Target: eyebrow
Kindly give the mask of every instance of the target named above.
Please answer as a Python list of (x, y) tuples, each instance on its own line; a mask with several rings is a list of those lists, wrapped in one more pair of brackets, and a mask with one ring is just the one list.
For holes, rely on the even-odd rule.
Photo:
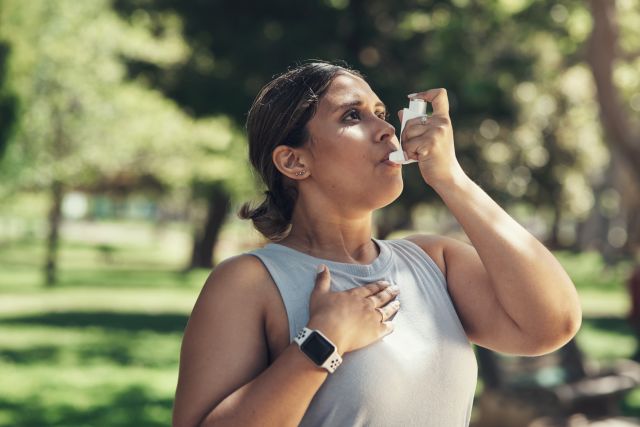
[[(360, 100), (352, 100), (354, 101), (349, 101), (341, 104), (334, 109), (333, 112), (335, 112), (339, 110), (351, 107), (357, 107), (363, 105), (363, 102)], [(380, 107), (381, 106), (385, 111), (387, 110), (386, 106), (383, 102), (379, 101), (377, 102), (376, 102), (374, 106), (376, 107)]]

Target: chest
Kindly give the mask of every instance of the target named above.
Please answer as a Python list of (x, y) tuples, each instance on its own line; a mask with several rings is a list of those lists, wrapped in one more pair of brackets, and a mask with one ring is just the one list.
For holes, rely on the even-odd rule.
[(364, 426), (415, 425), (435, 426), (450, 425), (462, 426), (466, 424), (476, 385), (477, 366), (473, 350), (457, 320), (450, 316), (449, 308), (441, 307), (441, 312), (424, 311), (423, 304), (412, 305), (406, 297), (401, 310), (396, 316), (394, 332), (381, 340), (365, 348), (346, 354), (338, 372), (329, 376), (315, 396), (301, 425), (318, 426), (345, 425)]

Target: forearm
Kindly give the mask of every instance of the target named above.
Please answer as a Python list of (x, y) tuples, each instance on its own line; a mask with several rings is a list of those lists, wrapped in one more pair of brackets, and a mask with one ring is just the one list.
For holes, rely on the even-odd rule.
[(486, 270), (496, 297), (504, 310), (524, 334), (541, 339), (550, 335), (565, 336), (569, 333), (574, 333), (580, 322), (581, 314), (577, 293), (571, 280), (560, 264), (550, 251), (523, 227), (512, 218), (478, 186), (464, 174), (460, 174), (446, 184), (434, 187), (444, 202), (463, 228), (479, 256)]
[(201, 427), (217, 426), (297, 426), (304, 415), (313, 397), (327, 377), (328, 373), (323, 369), (317, 367), (301, 352), (295, 344), (291, 344), (274, 362), (274, 363), (257, 377), (228, 396), (210, 412), (201, 424)]

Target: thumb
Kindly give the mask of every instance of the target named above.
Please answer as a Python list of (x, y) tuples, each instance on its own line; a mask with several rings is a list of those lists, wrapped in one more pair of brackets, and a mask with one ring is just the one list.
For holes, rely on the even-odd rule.
[(329, 270), (327, 266), (323, 264), (318, 265), (315, 287), (313, 291), (315, 293), (328, 293), (330, 290), (330, 280), (331, 278)]

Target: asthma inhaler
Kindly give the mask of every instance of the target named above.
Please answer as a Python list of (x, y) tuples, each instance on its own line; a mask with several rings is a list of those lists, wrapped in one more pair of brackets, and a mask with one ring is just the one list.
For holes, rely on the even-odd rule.
[(409, 108), (403, 108), (403, 114), (400, 133), (400, 147), (397, 151), (390, 153), (389, 160), (395, 163), (402, 164), (406, 164), (416, 162), (416, 160), (408, 159), (406, 154), (402, 149), (402, 140), (401, 142), (402, 135), (406, 122), (411, 119), (418, 117), (426, 116), (427, 104), (424, 100), (416, 98), (417, 99), (410, 99)]

